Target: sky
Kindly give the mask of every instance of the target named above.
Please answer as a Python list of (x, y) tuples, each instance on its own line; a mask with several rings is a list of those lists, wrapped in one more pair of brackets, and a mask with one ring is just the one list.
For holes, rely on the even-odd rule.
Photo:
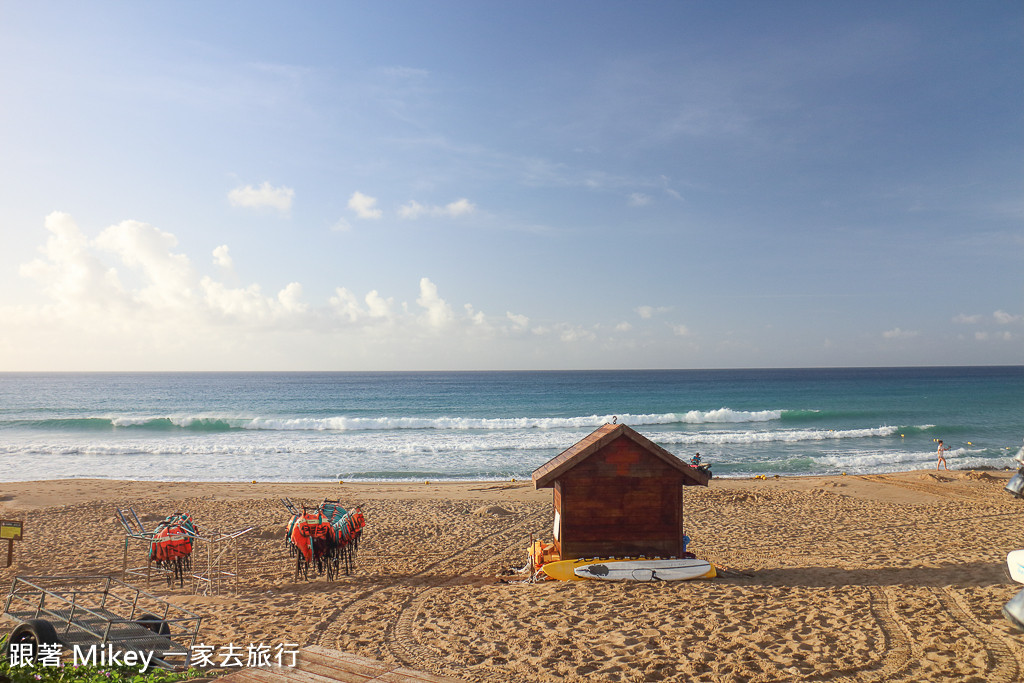
[(986, 365), (1024, 362), (1024, 4), (1007, 1), (609, 2), (63, 2), (0, 2), (0, 371), (351, 370), (479, 370)]

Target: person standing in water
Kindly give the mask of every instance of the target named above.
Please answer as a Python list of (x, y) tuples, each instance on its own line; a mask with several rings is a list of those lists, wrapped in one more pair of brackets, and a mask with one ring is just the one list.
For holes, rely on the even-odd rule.
[(936, 469), (938, 470), (940, 464), (942, 468), (948, 470), (944, 453), (950, 449), (944, 446), (943, 441), (939, 439), (938, 444), (937, 454), (938, 460)]

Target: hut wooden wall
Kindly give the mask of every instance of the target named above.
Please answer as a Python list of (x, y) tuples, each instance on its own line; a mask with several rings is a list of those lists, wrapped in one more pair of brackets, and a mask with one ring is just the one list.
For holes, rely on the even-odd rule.
[[(553, 488), (554, 511), (558, 519), (561, 520), (562, 502), (562, 490), (561, 481), (555, 480)], [(554, 537), (554, 543), (557, 551), (562, 558), (566, 557), (563, 553), (561, 538), (561, 527)]]
[(560, 477), (556, 489), (556, 509), (561, 512), (560, 548), (562, 559), (632, 555), (663, 556), (679, 556), (682, 552), (682, 476), (680, 472), (628, 438), (620, 438), (612, 442)]

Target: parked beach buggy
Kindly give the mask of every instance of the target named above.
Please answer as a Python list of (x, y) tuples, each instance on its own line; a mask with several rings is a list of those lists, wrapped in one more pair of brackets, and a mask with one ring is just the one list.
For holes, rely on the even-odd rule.
[(172, 670), (183, 670), (189, 666), (201, 621), (200, 616), (116, 579), (104, 576), (19, 576), (14, 579), (4, 603), (4, 616), (17, 623), (2, 654), (9, 656), (15, 652), (24, 661), (25, 645), (30, 645), (31, 659), (43, 652), (61, 657), (61, 661), (90, 664), (109, 664), (112, 656), (116, 663), (141, 664), (140, 668), (157, 667)]

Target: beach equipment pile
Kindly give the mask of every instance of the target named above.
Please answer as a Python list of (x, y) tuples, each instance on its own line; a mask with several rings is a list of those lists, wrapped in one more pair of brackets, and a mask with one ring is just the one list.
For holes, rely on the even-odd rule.
[(300, 509), (288, 498), (281, 500), (292, 516), (287, 525), (285, 542), (291, 556), (296, 558), (296, 580), (309, 579), (311, 570), (316, 576), (324, 576), (331, 581), (343, 571), (345, 575), (349, 575), (354, 567), (359, 541), (366, 523), (360, 506), (348, 511), (337, 501), (325, 500), (312, 510), (304, 506)]
[[(184, 588), (186, 577), (190, 580), (192, 593), (215, 594), (233, 588), (237, 590), (239, 571), (239, 540), (256, 528), (250, 525), (227, 533), (212, 532), (207, 527), (205, 536), (201, 536), (192, 515), (187, 512), (177, 512), (162, 518), (153, 529), (147, 529), (133, 507), (116, 509), (116, 520), (120, 522), (125, 532), (124, 549), (121, 572), (123, 581), (130, 576), (143, 579), (149, 584), (153, 573), (163, 576), (170, 587), (175, 581)], [(129, 568), (129, 548), (132, 544), (145, 549), (146, 567)], [(199, 566), (194, 568), (196, 556)]]
[[(198, 538), (197, 528), (191, 515), (186, 512), (175, 512), (163, 518), (153, 530), (147, 530), (133, 508), (116, 509), (116, 518), (125, 530), (125, 545), (122, 569), (122, 579), (128, 574), (144, 575), (148, 584), (150, 577), (150, 570), (155, 566), (158, 571), (166, 575), (168, 586), (175, 580), (183, 588), (185, 577), (192, 572), (191, 558), (195, 542)], [(128, 547), (131, 540), (145, 544), (147, 563), (146, 568), (128, 569)]]
[(185, 574), (191, 573), (192, 567), (191, 557), (193, 549), (193, 541), (198, 535), (194, 520), (189, 513), (177, 512), (168, 516), (156, 526), (150, 548), (150, 562), (162, 569), (170, 571), (173, 577), (183, 586)]

